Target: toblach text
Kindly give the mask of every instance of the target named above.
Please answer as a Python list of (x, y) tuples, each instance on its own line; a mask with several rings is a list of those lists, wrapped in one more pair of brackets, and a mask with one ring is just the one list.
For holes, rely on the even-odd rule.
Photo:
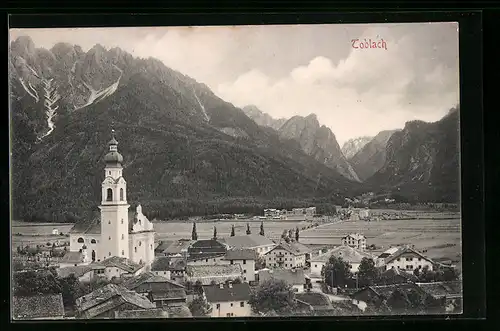
[(355, 39), (351, 40), (352, 44), (352, 48), (357, 49), (383, 49), (387, 50), (387, 46), (386, 41), (382, 39), (377, 41), (375, 41), (370, 38), (371, 39), (365, 39), (361, 40), (359, 39)]

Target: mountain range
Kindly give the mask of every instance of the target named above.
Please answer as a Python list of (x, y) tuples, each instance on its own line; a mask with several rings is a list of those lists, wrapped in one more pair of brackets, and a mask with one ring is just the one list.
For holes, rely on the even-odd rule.
[(344, 143), (341, 150), (347, 160), (351, 159), (354, 155), (358, 152), (375, 137), (363, 136), (363, 137), (359, 137), (350, 139)]
[[(216, 96), (206, 85), (167, 67), (160, 60), (136, 58), (119, 48), (106, 49), (99, 44), (85, 52), (78, 46), (59, 42), (50, 49), (37, 48), (29, 37), (19, 37), (10, 44), (9, 70), (12, 147), (12, 192), (14, 217), (20, 219), (40, 218), (47, 219), (63, 215), (87, 216), (87, 211), (95, 210), (100, 201), (103, 161), (112, 128), (116, 130), (120, 151), (124, 156), (124, 175), (128, 183), (129, 201), (140, 201), (147, 210), (177, 210), (181, 214), (215, 212), (228, 205), (238, 205), (243, 211), (248, 205), (270, 201), (320, 201), (340, 204), (344, 197), (358, 194), (384, 180), (403, 188), (406, 178), (400, 174), (406, 167), (385, 164), (366, 183), (361, 183), (355, 168), (343, 154), (332, 131), (319, 123), (315, 115), (275, 120), (251, 106), (240, 109)], [(413, 139), (396, 137), (387, 143), (387, 158), (401, 161), (404, 155), (415, 153), (405, 142)], [(451, 130), (452, 126), (444, 126), (431, 130), (415, 128), (401, 130), (409, 135), (425, 136), (438, 130)], [(436, 158), (433, 166), (443, 170), (453, 165), (437, 151), (431, 155)], [(445, 191), (450, 180), (449, 176), (434, 184), (444, 188), (434, 190), (433, 199)], [(456, 144), (448, 134), (442, 133), (448, 144)], [(433, 145), (433, 149), (449, 147)], [(205, 207), (200, 207), (200, 202), (206, 202)], [(392, 190), (387, 184), (383, 190)]]

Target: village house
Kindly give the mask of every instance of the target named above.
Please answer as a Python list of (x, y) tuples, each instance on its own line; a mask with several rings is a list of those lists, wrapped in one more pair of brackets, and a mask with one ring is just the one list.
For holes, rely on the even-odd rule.
[(128, 280), (121, 285), (127, 288), (145, 296), (158, 307), (163, 307), (175, 305), (185, 305), (187, 296), (184, 286), (164, 277), (155, 275), (151, 272), (148, 272)]
[(174, 257), (179, 257), (188, 258), (188, 248), (196, 241), (184, 239), (179, 239), (181, 240), (170, 242), (166, 242), (159, 245), (154, 253), (158, 256), (160, 255)]
[(412, 272), (416, 269), (422, 269), (426, 267), (431, 271), (433, 268), (434, 262), (430, 259), (418, 252), (412, 248), (405, 246), (400, 247), (395, 247), (390, 249), (378, 256), (376, 263), (383, 270), (387, 270), (392, 268), (399, 269), (403, 269)]
[(160, 257), (156, 257), (151, 266), (151, 272), (156, 275), (164, 277), (168, 279), (171, 279), (172, 259), (172, 258), (164, 256), (158, 256)]
[(223, 259), (224, 263), (235, 264), (240, 265), (243, 275), (243, 281), (250, 282), (255, 281), (255, 263), (257, 259), (257, 254), (254, 250), (250, 249), (231, 249), (226, 252), (226, 254)]
[(118, 285), (113, 284), (109, 284), (86, 295), (76, 299), (76, 317), (80, 319), (111, 319), (115, 317), (115, 312), (123, 310), (138, 310), (157, 309), (156, 305), (142, 295)]
[(364, 235), (357, 233), (352, 233), (342, 237), (341, 241), (341, 245), (348, 246), (355, 248), (361, 251), (365, 251), (366, 249), (366, 238)]
[(298, 293), (303, 293), (310, 283), (310, 279), (305, 275), (304, 269), (263, 269), (258, 272), (258, 277), (259, 283), (265, 282), (270, 279), (281, 280), (292, 286), (293, 290)]
[(82, 246), (84, 247), (79, 251), (74, 252), (70, 251), (65, 253), (63, 257), (59, 259), (59, 267), (62, 268), (67, 267), (78, 266), (87, 265), (91, 263), (91, 261), (87, 253), (87, 251), (86, 246)]
[(90, 265), (83, 265), (79, 266), (74, 266), (55, 269), (59, 278), (64, 279), (69, 277), (73, 275), (81, 282), (90, 282), (94, 277), (94, 268)]
[(215, 240), (217, 239), (210, 239), (206, 240), (198, 240), (191, 244), (188, 248), (188, 255), (189, 259), (195, 260), (199, 260), (206, 259), (207, 256), (212, 255), (216, 256), (217, 255), (221, 256), (225, 254), (227, 250), (227, 246), (221, 239)]
[(225, 284), (221, 283), (220, 285), (215, 285), (203, 286), (203, 291), (205, 299), (212, 308), (211, 317), (244, 317), (251, 316), (252, 312), (251, 307), (248, 302), (251, 296), (251, 291), (250, 286), (246, 283), (235, 284), (231, 283)]
[(218, 284), (238, 278), (241, 280), (243, 279), (243, 272), (239, 264), (222, 264), (218, 265), (208, 265), (186, 266), (186, 281), (192, 282), (193, 284), (199, 281), (204, 285), (208, 285), (212, 282)]
[(65, 314), (62, 296), (62, 294), (42, 294), (44, 295), (22, 296), (14, 296), (12, 302), (12, 318), (15, 320), (48, 320), (63, 319)]
[(326, 253), (322, 254), (316, 256), (311, 258), (311, 277), (316, 278), (321, 278), (321, 273), (322, 269), (328, 262), (331, 256), (334, 256), (338, 258), (342, 258), (342, 260), (350, 264), (350, 270), (352, 273), (356, 273), (363, 258), (373, 258), (370, 254), (364, 252), (356, 249), (349, 246), (339, 246)]
[(193, 256), (189, 256), (187, 259), (187, 265), (210, 265), (223, 264), (225, 263), (224, 258), (226, 252), (220, 252), (212, 253), (214, 252), (209, 252), (207, 253), (202, 253), (194, 254)]
[(417, 293), (424, 293), (413, 283), (405, 283), (401, 284), (385, 285), (373, 286), (369, 286), (364, 288), (357, 291), (351, 295), (352, 303), (356, 305), (360, 309), (364, 311), (368, 306), (374, 307), (378, 307), (383, 301), (389, 299), (394, 292), (395, 291), (399, 291), (403, 292), (408, 293), (412, 291), (417, 291)]
[(265, 260), (267, 268), (301, 268), (305, 267), (306, 263), (306, 255), (310, 254), (310, 249), (303, 245), (299, 243), (295, 242), (287, 243), (283, 241), (271, 250), (265, 254)]
[(279, 217), (281, 216), (281, 211), (276, 209), (264, 209), (264, 215), (266, 218), (270, 218)]
[(126, 277), (131, 277), (136, 276), (145, 271), (145, 265), (141, 265), (134, 262), (128, 259), (114, 256), (103, 261), (99, 263), (105, 267), (104, 273), (105, 277), (109, 280), (113, 279), (114, 277), (119, 278), (123, 276)]
[(225, 238), (225, 242), (229, 248), (238, 249), (251, 249), (255, 251), (259, 256), (262, 256), (274, 248), (276, 245), (273, 241), (264, 236), (256, 234), (252, 234), (248, 235), (244, 235), (236, 236)]
[(412, 282), (417, 282), (418, 278), (414, 274), (403, 269), (392, 268), (382, 272), (380, 275), (380, 279), (377, 285), (388, 285), (405, 283)]
[(170, 279), (176, 282), (181, 283), (185, 281), (186, 273), (186, 262), (182, 259), (178, 259), (176, 258), (171, 260), (170, 269)]

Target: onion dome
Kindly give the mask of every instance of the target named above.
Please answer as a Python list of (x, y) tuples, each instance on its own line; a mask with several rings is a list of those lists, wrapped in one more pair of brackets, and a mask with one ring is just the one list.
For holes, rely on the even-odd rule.
[(108, 142), (109, 147), (109, 151), (105, 156), (104, 158), (105, 162), (109, 165), (117, 165), (122, 163), (123, 161), (123, 156), (119, 153), (117, 148), (118, 142), (115, 138), (114, 134), (114, 130), (112, 130), (112, 139)]

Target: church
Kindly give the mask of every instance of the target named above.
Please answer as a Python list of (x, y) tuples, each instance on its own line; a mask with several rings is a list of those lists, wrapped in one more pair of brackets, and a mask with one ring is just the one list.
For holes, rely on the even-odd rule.
[(130, 206), (127, 201), (127, 184), (122, 174), (123, 157), (118, 151), (118, 144), (113, 131), (108, 152), (105, 156), (105, 172), (102, 184), (102, 195), (100, 207), (100, 216), (94, 219), (78, 222), (70, 231), (70, 252), (80, 252), (88, 257), (89, 262), (99, 262), (114, 256), (128, 259), (136, 263), (149, 267), (154, 260), (155, 236), (153, 225), (142, 212), (140, 204), (133, 210), (129, 210)]

